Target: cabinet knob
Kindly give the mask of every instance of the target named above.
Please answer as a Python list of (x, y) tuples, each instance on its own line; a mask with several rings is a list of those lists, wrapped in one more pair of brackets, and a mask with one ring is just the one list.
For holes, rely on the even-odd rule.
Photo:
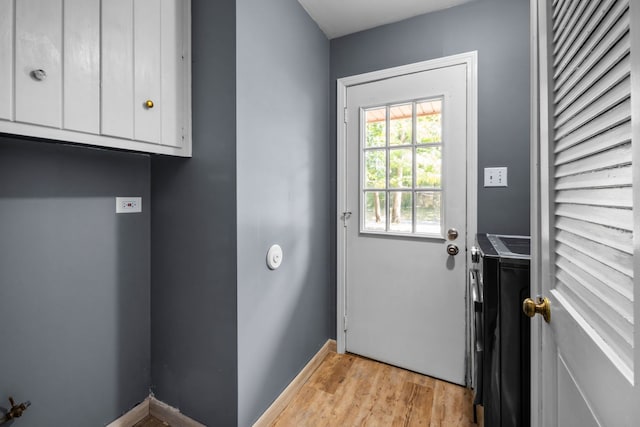
[(30, 74), (32, 78), (33, 78), (38, 81), (42, 81), (46, 79), (47, 75), (45, 71), (41, 69), (34, 69), (36, 70), (32, 70)]
[(147, 100), (145, 103), (146, 108), (150, 109), (154, 107), (154, 104), (152, 100)]

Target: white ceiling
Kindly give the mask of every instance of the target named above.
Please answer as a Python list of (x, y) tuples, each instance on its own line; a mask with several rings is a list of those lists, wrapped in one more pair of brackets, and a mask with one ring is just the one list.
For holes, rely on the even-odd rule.
[(399, 21), (426, 13), (447, 8), (468, 2), (473, 0), (298, 0), (312, 18), (330, 39), (386, 24)]

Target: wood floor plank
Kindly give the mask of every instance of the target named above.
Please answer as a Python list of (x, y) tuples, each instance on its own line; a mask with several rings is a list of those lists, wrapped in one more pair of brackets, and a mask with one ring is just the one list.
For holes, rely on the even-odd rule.
[(165, 422), (163, 422), (150, 415), (138, 423), (133, 426), (134, 427), (165, 427), (169, 426), (169, 424)]
[(279, 415), (271, 425), (273, 427), (320, 427), (324, 426), (411, 427), (417, 426), (424, 427), (473, 427), (472, 395), (470, 391), (462, 387), (351, 354), (337, 354), (331, 351), (287, 407)]
[(429, 426), (430, 424), (434, 393), (433, 387), (420, 385), (409, 381), (404, 383), (402, 390), (402, 404), (395, 412), (395, 416), (392, 425), (394, 427), (419, 426)]
[(312, 375), (308, 382), (309, 385), (330, 394), (334, 394), (337, 388), (344, 382), (355, 359), (355, 357), (347, 354), (346, 357), (340, 357), (336, 352), (332, 352), (327, 355), (322, 364), (322, 369), (317, 369), (317, 375)]

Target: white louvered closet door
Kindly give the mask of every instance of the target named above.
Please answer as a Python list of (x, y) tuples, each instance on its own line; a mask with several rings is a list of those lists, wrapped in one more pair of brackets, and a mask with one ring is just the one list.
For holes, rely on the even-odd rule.
[(533, 215), (534, 246), (533, 283), (551, 302), (551, 322), (534, 319), (533, 414), (534, 426), (640, 426), (635, 407), (640, 405), (635, 385), (638, 368), (636, 304), (638, 281), (634, 267), (638, 262), (634, 233), (638, 228), (637, 214), (634, 210), (634, 176), (637, 183), (638, 166), (633, 162), (638, 142), (638, 38), (638, 14), (639, 0), (552, 0), (532, 3), (532, 13), (537, 16), (539, 44), (537, 75), (533, 77), (538, 85), (539, 126), (533, 133), (539, 149), (538, 188), (534, 187), (534, 203), (538, 215)]

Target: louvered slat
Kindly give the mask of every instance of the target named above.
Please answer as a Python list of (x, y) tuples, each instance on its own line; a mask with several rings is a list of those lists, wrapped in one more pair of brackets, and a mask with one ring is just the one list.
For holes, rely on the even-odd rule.
[(608, 169), (568, 176), (556, 180), (556, 190), (615, 187), (626, 186), (632, 185), (632, 173), (631, 166), (624, 166), (624, 167)]
[(574, 263), (569, 259), (559, 256), (556, 261), (556, 266), (570, 276), (584, 287), (597, 296), (604, 303), (603, 306), (611, 309), (617, 313), (623, 320), (630, 321), (633, 317), (633, 302), (629, 299), (597, 278), (580, 268), (580, 266)]
[(569, 119), (563, 124), (556, 129), (556, 138), (561, 138), (565, 136), (601, 115), (605, 112), (610, 110), (624, 100), (629, 98), (630, 86), (630, 80), (627, 76), (624, 80), (609, 90), (598, 99), (591, 103), (585, 105), (583, 110), (579, 111), (573, 117)]
[[(592, 298), (597, 298), (593, 300), (595, 308), (599, 306), (598, 301), (606, 301), (606, 308), (601, 312), (606, 314), (602, 317), (609, 318), (615, 330), (619, 331), (626, 337), (624, 341), (628, 341), (632, 327), (629, 323), (630, 318), (622, 313), (629, 313), (632, 308), (632, 302), (623, 298), (618, 304), (619, 295), (611, 294), (613, 298), (605, 292), (602, 292), (603, 286), (600, 284), (595, 284), (596, 279), (590, 277), (586, 278), (580, 274), (577, 268), (567, 260), (560, 258), (557, 263), (558, 271), (557, 277), (564, 283), (565, 283), (577, 293), (586, 294), (582, 297), (586, 300), (592, 300)], [(580, 292), (579, 289), (584, 289), (585, 292)]]
[[(597, 284), (603, 292), (613, 291), (623, 297), (618, 305), (622, 306), (624, 299), (631, 301), (633, 297), (633, 284), (632, 279), (614, 269), (567, 245), (559, 243), (556, 249), (556, 255), (565, 258), (580, 269), (597, 280)], [(628, 317), (633, 315), (631, 312), (623, 314)]]
[(556, 192), (556, 203), (563, 203), (581, 204), (595, 206), (611, 206), (627, 208), (632, 208), (632, 193), (631, 188), (616, 188), (614, 189), (573, 190), (561, 190)]
[(565, 9), (562, 16), (559, 16), (557, 20), (556, 30), (553, 41), (556, 46), (560, 46), (566, 38), (566, 36), (570, 31), (570, 30), (575, 24), (575, 19), (577, 19), (580, 13), (575, 11), (581, 3), (583, 8), (585, 3), (578, 0), (571, 0), (568, 5)]
[(630, 122), (626, 122), (593, 137), (588, 140), (581, 143), (565, 149), (557, 153), (555, 159), (555, 165), (560, 165), (605, 151), (617, 146), (627, 143), (631, 141), (631, 126)]
[(569, 92), (556, 107), (556, 127), (562, 125), (605, 94), (612, 88), (629, 76), (630, 64), (630, 56), (624, 56), (621, 61), (617, 63), (603, 75), (594, 76), (597, 80), (594, 84), (590, 85), (584, 84)]
[[(563, 55), (558, 55), (554, 61), (554, 78), (558, 78), (565, 69), (568, 70), (579, 65), (594, 47), (600, 43), (605, 37), (614, 27), (614, 32), (621, 32), (615, 29), (625, 25), (624, 23), (629, 21), (628, 13), (625, 13), (629, 8), (621, 2), (616, 2), (613, 0), (609, 0), (602, 3), (601, 7), (593, 14), (582, 31), (576, 29), (576, 33), (575, 37), (570, 36), (571, 48)], [(614, 3), (614, 6), (609, 10), (610, 3)], [(624, 15), (627, 19), (618, 19)]]
[(625, 32), (619, 40), (615, 41), (611, 46), (601, 45), (591, 52), (580, 68), (575, 70), (571, 75), (566, 78), (565, 82), (561, 85), (556, 86), (556, 90), (555, 94), (556, 100), (563, 100), (567, 93), (579, 85), (589, 86), (593, 84), (598, 75), (603, 74), (625, 56), (629, 54), (629, 33)]
[(563, 138), (556, 140), (556, 146), (554, 151), (558, 153), (566, 148), (587, 140), (600, 133), (617, 125), (630, 120), (630, 101), (627, 99), (613, 108), (592, 121)]
[(630, 142), (609, 150), (586, 157), (573, 162), (558, 166), (555, 175), (558, 178), (574, 174), (577, 174), (604, 168), (616, 167), (622, 165), (628, 164), (632, 150)]
[(565, 217), (559, 216), (556, 221), (555, 225), (557, 229), (566, 231), (585, 238), (590, 239), (600, 244), (614, 248), (629, 254), (633, 254), (633, 243), (632, 234), (627, 232), (626, 230), (613, 228), (610, 226), (601, 225), (596, 223), (577, 220), (570, 217)]
[(571, 218), (583, 221), (586, 224), (592, 223), (627, 231), (633, 231), (633, 212), (628, 209), (624, 209), (608, 207), (587, 206), (571, 204), (562, 204), (556, 207), (555, 214), (558, 217)]
[(564, 13), (566, 13), (567, 8), (570, 2), (570, 0), (555, 0), (552, 2), (553, 6), (553, 10), (554, 24), (557, 26)]
[[(591, 2), (579, 1), (580, 9), (572, 15), (571, 20), (567, 23), (565, 29), (561, 26), (554, 37), (554, 47), (553, 54), (557, 57), (566, 54), (566, 50), (571, 46), (571, 38), (568, 36), (573, 35), (573, 39), (574, 41), (578, 31), (582, 30), (593, 13), (595, 9), (599, 5), (600, 1), (589, 1)], [(585, 8), (587, 8), (585, 13)]]
[(557, 240), (586, 255), (631, 278), (633, 277), (633, 259), (632, 255), (625, 253), (613, 248), (600, 244), (593, 240), (587, 239), (578, 235), (561, 230), (559, 230), (556, 236)]
[(634, 271), (632, 143), (630, 65), (629, 0), (566, 1), (554, 6), (552, 38), (553, 134), (554, 193), (555, 289), (586, 321), (628, 367), (633, 370), (634, 322), (633, 283)]
[(559, 271), (557, 289), (561, 292), (566, 299), (570, 301), (572, 306), (576, 308), (590, 325), (597, 330), (599, 334), (616, 353), (627, 366), (632, 366), (633, 360), (633, 347), (627, 338), (630, 337), (628, 330), (633, 328), (616, 329), (612, 323), (612, 318), (605, 315), (613, 311), (610, 309), (594, 309), (591, 303), (597, 303), (596, 307), (600, 305), (597, 300), (588, 298), (589, 293), (579, 286), (571, 287), (578, 284), (569, 280), (567, 282), (561, 281), (562, 275)]
[(554, 87), (557, 91), (573, 74), (586, 66), (591, 66), (589, 62), (597, 62), (599, 57), (605, 55), (607, 51), (628, 33), (629, 23), (629, 16), (626, 12), (619, 21), (617, 21), (611, 30), (607, 30), (597, 35), (604, 36), (597, 44), (598, 39), (594, 36), (589, 39), (591, 42), (586, 50), (580, 51), (579, 55), (566, 63), (562, 69), (557, 70)]

